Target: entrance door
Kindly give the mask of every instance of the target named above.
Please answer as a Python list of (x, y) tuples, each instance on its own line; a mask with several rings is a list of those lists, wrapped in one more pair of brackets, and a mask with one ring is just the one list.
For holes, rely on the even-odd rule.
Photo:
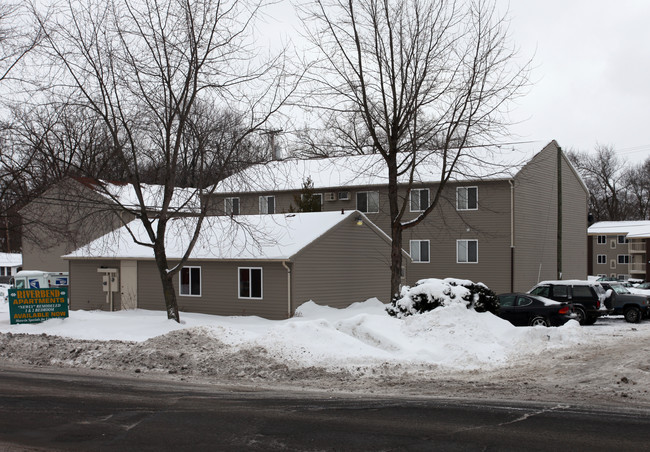
[(123, 310), (130, 309), (137, 309), (137, 261), (126, 261), (122, 260), (120, 266), (120, 274), (121, 306)]

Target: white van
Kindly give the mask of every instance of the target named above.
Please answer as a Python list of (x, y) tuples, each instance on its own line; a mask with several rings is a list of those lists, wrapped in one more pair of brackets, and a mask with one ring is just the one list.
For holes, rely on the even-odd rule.
[(69, 277), (68, 272), (50, 272), (31, 270), (18, 271), (14, 277), (14, 282), (13, 287), (17, 289), (31, 289), (50, 288), (68, 286), (69, 284)]

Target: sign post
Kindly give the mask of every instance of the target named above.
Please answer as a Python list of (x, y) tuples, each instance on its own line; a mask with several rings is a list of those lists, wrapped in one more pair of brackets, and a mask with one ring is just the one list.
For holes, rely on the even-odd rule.
[(9, 289), (9, 293), (8, 300), (9, 304), (10, 324), (31, 323), (38, 323), (53, 318), (65, 318), (69, 316), (68, 301), (68, 287), (62, 287), (60, 288), (36, 289)]

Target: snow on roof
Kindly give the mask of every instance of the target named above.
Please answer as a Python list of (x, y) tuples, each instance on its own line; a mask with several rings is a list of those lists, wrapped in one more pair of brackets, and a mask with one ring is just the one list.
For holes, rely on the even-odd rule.
[[(256, 192), (300, 190), (308, 177), (312, 180), (315, 189), (352, 186), (374, 186), (387, 184), (388, 174), (384, 160), (380, 154), (366, 154), (316, 159), (289, 159), (254, 165), (225, 179), (216, 188), (215, 193)], [(458, 181), (485, 179), (510, 179), (535, 155), (529, 151), (511, 149), (505, 150), (489, 148), (464, 149), (451, 180)], [(433, 153), (421, 153), (414, 176), (415, 183), (434, 183), (440, 180), (440, 155)], [(407, 183), (408, 173), (400, 177), (400, 183)], [(411, 156), (405, 154), (400, 163), (406, 164)]]
[[(356, 211), (343, 212), (330, 212), (278, 214), (272, 215), (224, 216), (206, 217), (202, 226), (202, 232), (191, 254), (191, 259), (248, 260), (279, 260), (288, 259), (338, 224), (352, 216), (363, 215)], [(131, 258), (154, 259), (152, 247), (136, 244), (125, 227), (116, 230), (63, 257), (65, 258), (103, 258), (112, 259)], [(166, 251), (168, 259), (181, 259), (189, 243), (197, 218), (175, 218), (169, 221), (166, 237)], [(138, 220), (133, 220), (128, 226), (139, 241), (150, 243), (142, 223)]]
[[(90, 188), (107, 199), (118, 203), (127, 208), (135, 208), (139, 207), (139, 203), (134, 185), (130, 183), (124, 183), (107, 181), (88, 178), (76, 178), (77, 181)], [(173, 193), (170, 208), (174, 210), (178, 210), (187, 212), (200, 210), (200, 204), (199, 191), (194, 188), (187, 188), (175, 187)], [(164, 185), (140, 184), (145, 205), (150, 210), (156, 210), (161, 208), (163, 198), (164, 190)]]
[(22, 254), (18, 253), (0, 253), (0, 266), (5, 267), (18, 267), (22, 265)]
[(639, 221), (604, 221), (595, 223), (588, 228), (588, 234), (593, 235), (600, 235), (615, 234), (626, 235), (627, 238), (643, 238), (650, 237), (650, 221), (641, 220)]

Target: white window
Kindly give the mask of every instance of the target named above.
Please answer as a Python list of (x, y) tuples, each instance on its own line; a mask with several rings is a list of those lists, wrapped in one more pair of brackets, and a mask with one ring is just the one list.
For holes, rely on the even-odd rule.
[(357, 210), (366, 213), (375, 213), (379, 212), (379, 193), (375, 191), (370, 191), (366, 192), (357, 192)]
[(418, 212), (426, 210), (429, 206), (429, 188), (424, 188), (422, 189), (415, 189), (411, 190), (410, 195), (410, 212)]
[(619, 255), (617, 256), (618, 260), (618, 264), (629, 264), (629, 255)]
[(457, 240), (457, 263), (478, 263), (478, 240)]
[(240, 267), (238, 270), (238, 293), (240, 299), (263, 299), (263, 275), (262, 268), (248, 268)]
[(426, 263), (430, 262), (430, 240), (410, 240), (410, 253), (413, 263)]
[(597, 243), (600, 244), (605, 244), (607, 243), (607, 239), (606, 235), (598, 235), (597, 238)]
[(349, 200), (349, 192), (345, 191), (340, 191), (342, 192), (338, 192), (338, 199), (341, 200)]
[(618, 235), (617, 238), (618, 243), (621, 244), (625, 244), (629, 242), (625, 235)]
[(179, 294), (183, 296), (201, 296), (201, 267), (190, 266), (181, 268), (179, 275)]
[(275, 196), (259, 196), (259, 214), (275, 214)]
[(597, 257), (597, 263), (600, 264), (606, 264), (607, 262), (607, 256), (603, 254), (598, 254)]
[(231, 197), (229, 198), (225, 198), (224, 203), (224, 210), (226, 215), (240, 215), (240, 201), (238, 197)]
[(478, 187), (457, 187), (457, 210), (478, 210)]

